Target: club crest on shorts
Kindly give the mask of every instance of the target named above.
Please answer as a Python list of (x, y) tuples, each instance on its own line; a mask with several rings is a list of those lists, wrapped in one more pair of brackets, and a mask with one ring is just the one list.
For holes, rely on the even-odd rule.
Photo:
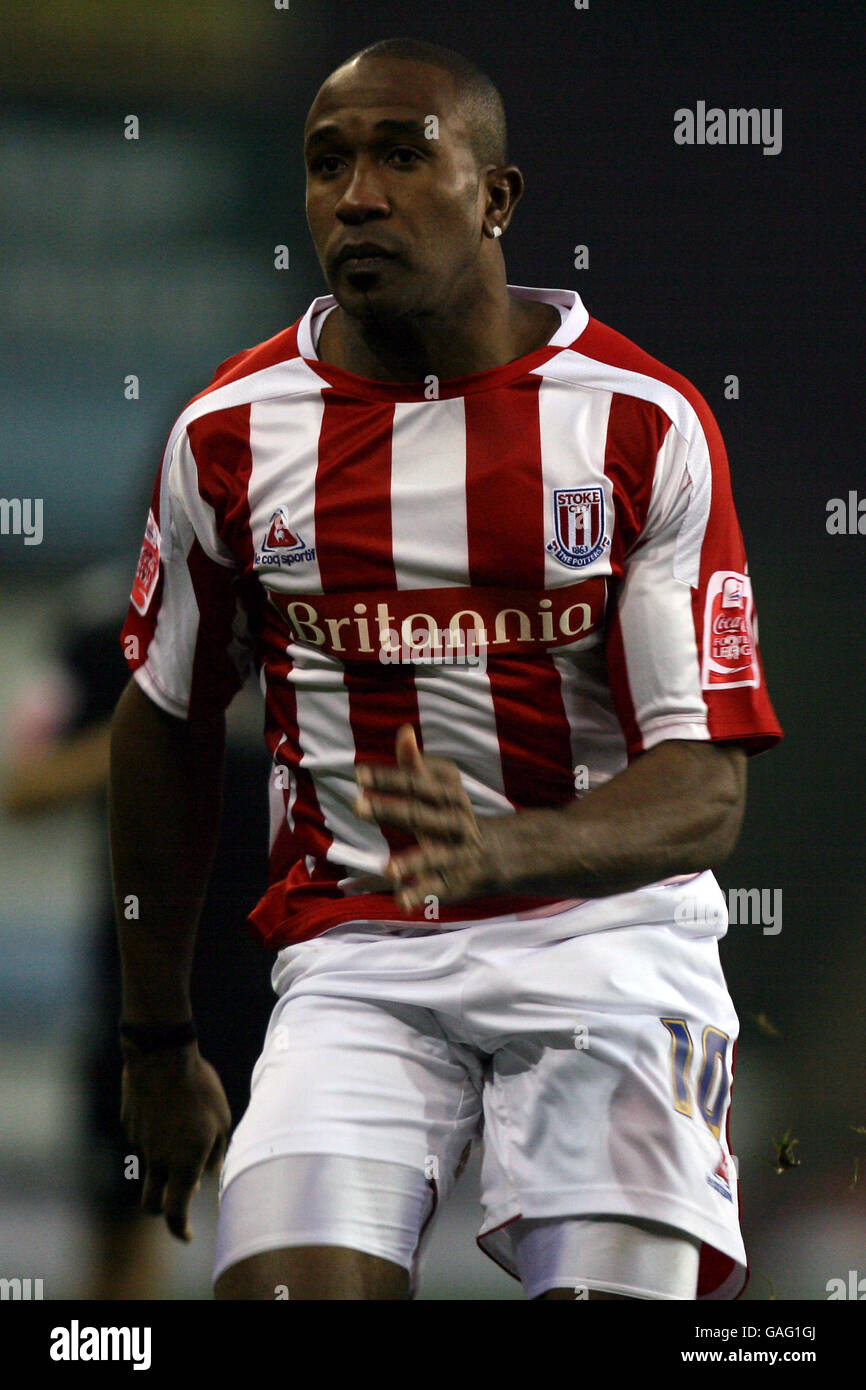
[(707, 1181), (712, 1187), (729, 1201), (733, 1201), (733, 1197), (730, 1179), (730, 1168), (727, 1156), (721, 1150), (719, 1161), (714, 1171), (707, 1177)]
[(553, 495), (555, 535), (546, 545), (547, 551), (563, 564), (573, 568), (585, 567), (593, 562), (610, 547), (610, 539), (606, 536), (604, 492), (599, 485), (580, 489), (555, 489)]
[(255, 561), (256, 567), (281, 567), (315, 559), (315, 547), (308, 547), (299, 533), (290, 528), (286, 507), (279, 507), (272, 515), (260, 549), (256, 551)]

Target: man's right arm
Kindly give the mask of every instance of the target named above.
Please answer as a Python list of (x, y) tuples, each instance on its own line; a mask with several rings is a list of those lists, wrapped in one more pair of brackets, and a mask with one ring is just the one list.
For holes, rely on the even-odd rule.
[[(123, 1023), (139, 1027), (166, 1028), (187, 1022), (192, 1016), (189, 985), (196, 930), (207, 888), (219, 829), (225, 741), (225, 715), (206, 720), (183, 721), (160, 710), (131, 679), (117, 706), (112, 725), (109, 812), (113, 881), (122, 969)], [(200, 1057), (196, 1042), (148, 1051), (124, 1039), (123, 1120), (130, 1138), (141, 1151), (147, 1165), (142, 1204), (151, 1214), (164, 1211), (170, 1230), (181, 1239), (189, 1239), (188, 1206), (205, 1167), (217, 1167), (224, 1152), (231, 1119), (222, 1086), (212, 1067)]]
[(123, 974), (123, 1019), (129, 1024), (172, 1025), (190, 1018), (189, 979), (196, 930), (209, 879), (219, 826), (225, 741), (225, 715), (209, 721), (184, 721), (162, 711), (132, 679), (119, 700), (112, 724), (109, 811), (113, 881)]

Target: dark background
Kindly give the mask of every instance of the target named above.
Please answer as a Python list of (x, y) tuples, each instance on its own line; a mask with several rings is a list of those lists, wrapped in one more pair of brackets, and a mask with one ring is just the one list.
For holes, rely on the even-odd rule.
[[(66, 582), (84, 567), (108, 558), (133, 569), (151, 484), (172, 419), (224, 358), (294, 322), (325, 287), (304, 225), (301, 130), (319, 82), (353, 51), (384, 36), (410, 35), (454, 46), (483, 66), (504, 94), (512, 154), (528, 189), (503, 243), (510, 283), (576, 288), (591, 312), (694, 381), (716, 415), (726, 440), (758, 604), (765, 671), (787, 740), (752, 763), (749, 810), (739, 849), (718, 875), (723, 886), (783, 891), (783, 929), (775, 936), (748, 922), (730, 930), (722, 959), (742, 1021), (732, 1139), (740, 1156), (746, 1235), (756, 1272), (749, 1297), (825, 1299), (828, 1279), (866, 1270), (866, 1138), (864, 964), (863, 613), (866, 535), (828, 535), (827, 501), (866, 487), (853, 399), (863, 360), (859, 256), (863, 33), (859, 4), (591, 1), (586, 11), (567, 3), (334, 3), (293, 0), (287, 12), (261, 0), (190, 0), (79, 4), (5, 5), (0, 20), (0, 199), (4, 205), (0, 493), (44, 498), (45, 536), (39, 547), (2, 535), (1, 698), (9, 707), (48, 664), (47, 633), (62, 615)], [(27, 830), (0, 824), (4, 868), (0, 931), (7, 945), (0, 989), (18, 1023), (0, 1070), (10, 1083), (13, 1108), (22, 1100), (16, 1048), (40, 1045), (51, 1097), (66, 1095), (55, 1048), (75, 1033), (77, 950), (86, 927), (86, 877), (71, 866), (84, 829), (66, 820)], [(674, 110), (707, 106), (783, 108), (783, 148), (675, 145)], [(23, 1118), (20, 1142), (8, 1144), (7, 1207), (13, 1211), (15, 1165), (45, 1162), (57, 1132), (49, 1103), (41, 1120)], [(792, 1129), (801, 1166), (775, 1173), (773, 1139)], [(274, 270), (274, 245), (290, 246), (291, 269)], [(140, 117), (139, 141), (122, 138), (126, 115)], [(126, 374), (140, 376), (140, 399), (124, 400)], [(573, 247), (589, 245), (589, 269), (574, 270)], [(724, 399), (725, 377), (738, 375), (740, 399)], [(33, 914), (41, 921), (41, 949), (33, 950)]]

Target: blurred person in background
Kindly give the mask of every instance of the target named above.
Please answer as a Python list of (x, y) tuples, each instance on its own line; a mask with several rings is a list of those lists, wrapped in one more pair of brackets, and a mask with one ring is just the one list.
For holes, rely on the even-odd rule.
[[(36, 834), (45, 835), (44, 818), (75, 803), (89, 802), (99, 819), (91, 873), (98, 893), (87, 948), (89, 998), (80, 1059), (84, 1163), (78, 1178), (91, 1229), (90, 1247), (78, 1296), (93, 1300), (156, 1299), (163, 1297), (170, 1261), (176, 1258), (164, 1232), (141, 1214), (141, 1180), (120, 1123), (121, 1057), (116, 1038), (121, 1005), (119, 959), (113, 913), (106, 807), (111, 717), (128, 675), (117, 637), (134, 563), (113, 561), (95, 566), (71, 580), (59, 606), (53, 651), (46, 668), (27, 685), (11, 713), (7, 777), (2, 790), (2, 808), (11, 818), (34, 821)], [(202, 923), (203, 950), (197, 958), (194, 987), (200, 999), (199, 1015), (210, 1053), (218, 1058), (232, 1114), (238, 1118), (247, 1104), (250, 1072), (258, 1052), (261, 1010), (271, 1001), (266, 962), (240, 926), (256, 898), (267, 855), (267, 816), (258, 791), (265, 757), (258, 747), (260, 699), (249, 686), (233, 708), (227, 747), (227, 798), (218, 859)]]

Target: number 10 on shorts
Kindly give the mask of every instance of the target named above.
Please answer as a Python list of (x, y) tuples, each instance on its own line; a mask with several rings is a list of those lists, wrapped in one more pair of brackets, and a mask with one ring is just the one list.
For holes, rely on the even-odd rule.
[[(727, 1062), (728, 1035), (720, 1030), (708, 1025), (702, 1032), (702, 1055), (698, 1077), (696, 1096), (698, 1111), (715, 1138), (719, 1139), (722, 1119), (729, 1090), (730, 1080)], [(694, 1113), (690, 1077), (694, 1048), (692, 1037), (685, 1019), (661, 1018), (661, 1022), (671, 1036), (671, 1072), (674, 1108), (678, 1112), (691, 1117)]]

